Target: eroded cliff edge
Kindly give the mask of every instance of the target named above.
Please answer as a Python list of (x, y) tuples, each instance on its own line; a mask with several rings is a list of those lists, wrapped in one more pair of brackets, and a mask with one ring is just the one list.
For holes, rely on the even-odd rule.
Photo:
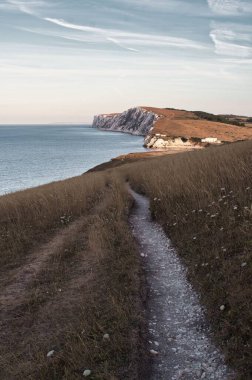
[(98, 115), (94, 117), (93, 126), (98, 128), (107, 130), (123, 132), (138, 135), (146, 136), (154, 126), (154, 123), (158, 120), (160, 116), (156, 114), (141, 107), (137, 107), (126, 110), (122, 113), (118, 114), (104, 114)]

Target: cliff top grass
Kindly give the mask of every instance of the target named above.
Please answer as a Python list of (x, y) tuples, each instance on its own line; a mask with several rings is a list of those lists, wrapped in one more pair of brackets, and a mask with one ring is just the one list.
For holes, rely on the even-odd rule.
[(252, 139), (252, 131), (250, 127), (245, 125), (245, 124), (224, 116), (215, 115), (199, 111), (194, 112), (182, 110), (170, 109), (164, 109), (149, 107), (142, 107), (147, 110), (155, 113), (161, 116), (161, 117), (155, 124), (151, 134), (158, 134), (170, 136), (182, 136), (188, 138), (192, 137), (197, 138), (215, 137), (224, 142), (231, 142), (243, 140)]

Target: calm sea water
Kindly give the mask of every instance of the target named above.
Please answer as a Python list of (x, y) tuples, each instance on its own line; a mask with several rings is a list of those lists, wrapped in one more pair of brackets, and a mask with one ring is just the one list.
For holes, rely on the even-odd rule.
[(6, 126), (0, 125), (0, 194), (11, 192), (82, 174), (89, 169), (97, 165), (121, 154), (146, 150), (142, 147), (143, 143), (143, 137), (133, 136), (128, 134), (100, 131), (89, 126), (77, 125), (50, 125), (18, 126), (10, 125)]

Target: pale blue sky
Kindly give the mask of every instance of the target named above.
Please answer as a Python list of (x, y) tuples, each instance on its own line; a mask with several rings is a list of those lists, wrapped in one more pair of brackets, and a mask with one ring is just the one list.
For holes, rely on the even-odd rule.
[(252, 114), (252, 0), (71, 0), (0, 0), (0, 123), (90, 122), (95, 113), (119, 112), (133, 106), (144, 105), (163, 107), (172, 107), (221, 113)]

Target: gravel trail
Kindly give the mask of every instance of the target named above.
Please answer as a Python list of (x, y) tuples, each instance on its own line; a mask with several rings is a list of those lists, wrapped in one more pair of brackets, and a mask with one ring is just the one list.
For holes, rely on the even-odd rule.
[(197, 295), (188, 282), (186, 276), (186, 271), (170, 242), (160, 225), (152, 221), (149, 209), (149, 200), (130, 189), (129, 190), (135, 201), (135, 207), (130, 218), (133, 232), (140, 246), (140, 252), (146, 274), (149, 294), (147, 304), (147, 312), (149, 328), (149, 352), (152, 357), (152, 367), (151, 380), (196, 380), (200, 379), (213, 380), (225, 380), (234, 379), (232, 372), (224, 363), (223, 356), (210, 340), (210, 333), (205, 320), (203, 311)]

